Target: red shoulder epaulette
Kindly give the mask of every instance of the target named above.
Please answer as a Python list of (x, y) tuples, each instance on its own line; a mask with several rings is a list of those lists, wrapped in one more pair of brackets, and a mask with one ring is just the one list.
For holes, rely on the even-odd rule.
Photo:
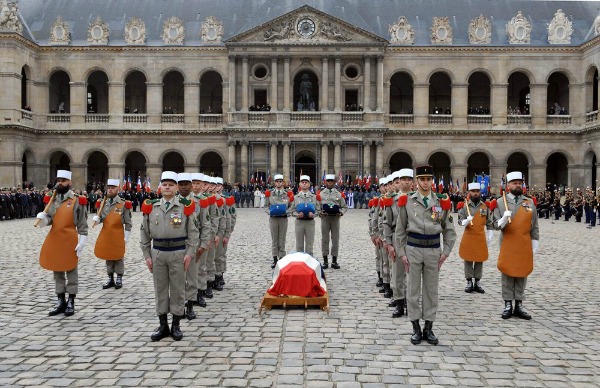
[(271, 194), (270, 190), (266, 190), (265, 193), (265, 197), (268, 198), (269, 198)]
[(442, 210), (446, 211), (447, 210), (451, 210), (451, 206), (452, 207), (450, 198), (447, 195), (446, 198), (442, 199), (440, 199), (440, 204), (442, 208)]
[(190, 201), (189, 204), (184, 206), (184, 214), (189, 217), (190, 216), (195, 213), (195, 203), (194, 201)]
[(98, 209), (100, 208), (102, 200), (100, 199), (98, 199), (95, 204), (95, 208)]
[(132, 201), (126, 200), (125, 203), (125, 205), (124, 205), (126, 209), (132, 209)]
[(535, 197), (533, 197), (531, 198), (534, 204), (534, 206), (538, 207), (537, 206), (537, 198)]
[(344, 192), (342, 192), (341, 195), (343, 199), (346, 199), (346, 196)]
[(316, 195), (316, 199), (317, 201), (321, 201), (321, 197), (320, 192), (319, 190)]
[(368, 207), (371, 208), (373, 207), (373, 199), (370, 199), (368, 203)]
[(288, 197), (292, 197), (294, 196), (293, 191), (289, 190), (291, 191), (287, 191), (287, 195)]
[(149, 199), (146, 199), (142, 204), (141, 209), (142, 213), (146, 215), (152, 214), (153, 204)]
[(216, 200), (216, 199), (215, 195), (212, 195), (208, 197), (208, 201), (210, 205), (215, 204)]
[(223, 206), (225, 204), (225, 200), (222, 198), (220, 198), (220, 199), (216, 201), (217, 207), (219, 207), (219, 208)]
[(486, 207), (490, 208), (491, 204), (491, 201), (487, 200), (485, 202)]
[(383, 202), (383, 207), (388, 207), (392, 206), (393, 202), (393, 197), (386, 197), (382, 200)]
[(383, 202), (383, 198), (379, 198), (378, 201), (378, 205), (381, 209), (382, 208), (384, 207)]
[(457, 206), (457, 210), (458, 210), (462, 209), (465, 205), (464, 201), (462, 201), (458, 203)]
[(408, 198), (408, 195), (404, 194), (401, 194), (398, 199), (397, 203), (399, 207), (406, 206)]
[(492, 199), (494, 200), (490, 201), (490, 205), (488, 206), (490, 210), (490, 211), (494, 211), (498, 206), (497, 205), (497, 201), (496, 199)]
[(290, 203), (294, 202), (294, 196), (293, 192), (289, 191), (288, 194), (289, 201)]
[(49, 195), (48, 193), (44, 196), (43, 201), (44, 202), (42, 203), (47, 204), (49, 203), (51, 198), (52, 198), (52, 195)]
[(235, 198), (232, 196), (228, 197), (227, 196), (225, 203), (229, 206), (233, 206), (235, 203)]
[(87, 197), (82, 195), (80, 195), (78, 200), (80, 205), (86, 205), (88, 204)]
[(319, 189), (316, 193), (316, 195), (320, 195), (321, 191)]
[(200, 204), (201, 208), (207, 208), (210, 204), (208, 198), (204, 198), (200, 200)]

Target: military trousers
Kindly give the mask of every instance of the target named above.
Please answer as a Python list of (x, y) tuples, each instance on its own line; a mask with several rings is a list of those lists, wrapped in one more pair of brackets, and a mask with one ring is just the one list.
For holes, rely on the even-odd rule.
[[(321, 219), (322, 249), (322, 255), (327, 257), (330, 253), (334, 257), (339, 257), (339, 245), (340, 223), (340, 216), (323, 216)], [(331, 250), (329, 245), (330, 239), (331, 237)]]
[[(216, 272), (215, 262), (216, 252), (216, 247), (214, 243), (213, 243), (208, 251), (208, 253), (206, 263), (206, 269), (208, 281), (210, 281), (214, 280), (214, 276)], [(218, 243), (221, 244), (221, 238)]]
[(502, 296), (505, 301), (519, 300), (521, 301), (525, 300), (525, 292), (527, 277), (512, 277), (501, 273)]
[(56, 294), (61, 294), (66, 293), (75, 295), (78, 291), (78, 269), (76, 266), (73, 270), (64, 272), (62, 271), (55, 271), (53, 272), (55, 283), (55, 288)]
[(376, 246), (375, 247), (375, 257), (376, 271), (379, 273), (381, 273), (381, 269), (382, 261), (380, 249)]
[(185, 300), (196, 300), (199, 283), (199, 272), (200, 260), (196, 260), (196, 257), (194, 256), (191, 261), (187, 271), (185, 275), (186, 276), (185, 285)]
[(381, 273), (381, 276), (383, 280), (383, 283), (390, 283), (390, 262), (387, 251), (386, 251), (385, 247), (381, 246), (383, 247), (379, 248), (381, 257), (382, 259), (382, 264), (380, 269)]
[(280, 259), (286, 255), (285, 245), (288, 225), (288, 219), (285, 217), (270, 217), (269, 222), (272, 240), (272, 256), (276, 256)]
[[(397, 256), (395, 261), (390, 260), (390, 280), (391, 288), (393, 292), (392, 300), (396, 300), (405, 299), (406, 295), (406, 278), (404, 266), (401, 259)], [(398, 251), (396, 248), (396, 252)]]
[[(208, 275), (207, 265), (209, 253), (207, 249), (201, 256), (198, 265), (198, 290), (207, 290), (207, 281), (209, 280)], [(214, 241), (211, 243), (214, 244)]]
[(123, 275), (124, 273), (124, 259), (119, 259), (121, 260), (106, 260), (107, 274), (111, 275), (115, 273), (118, 275)]
[(185, 295), (185, 269), (183, 260), (185, 255), (185, 250), (166, 252), (152, 249), (153, 273), (153, 277), (155, 293), (156, 312), (158, 316), (170, 313), (174, 315), (182, 316), (184, 312)]
[(305, 252), (314, 257), (313, 246), (314, 246), (315, 228), (315, 219), (306, 220), (296, 219), (295, 224), (296, 248), (296, 252)]
[[(439, 275), (438, 264), (441, 253), (441, 248), (419, 248), (410, 246), (406, 246), (406, 253), (409, 263), (408, 283), (407, 292), (407, 306), (408, 316), (411, 321), (422, 319), (435, 322), (439, 298), (438, 289)], [(421, 296), (421, 307), (419, 307), (419, 299)]]
[(226, 261), (227, 245), (224, 245), (222, 239), (218, 243), (215, 255), (215, 270), (216, 274), (220, 275), (225, 272), (226, 272)]
[(474, 278), (478, 280), (480, 280), (482, 277), (483, 262), (473, 262), (464, 260), (464, 271), (466, 280)]

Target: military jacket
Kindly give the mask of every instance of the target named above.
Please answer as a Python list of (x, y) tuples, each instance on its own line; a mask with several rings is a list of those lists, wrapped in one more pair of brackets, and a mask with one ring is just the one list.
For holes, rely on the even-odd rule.
[[(493, 219), (493, 212), (484, 204), (486, 203), (481, 201), (476, 204), (469, 200), (468, 203), (470, 215), (474, 216), (479, 211), (480, 215), (486, 217), (486, 222), (485, 224), (486, 230), (494, 230)], [(467, 208), (462, 206), (458, 212), (458, 220), (459, 224), (462, 220), (464, 220), (468, 217)]]
[(107, 197), (102, 211), (98, 216), (101, 224), (107, 216), (115, 210), (117, 204), (124, 204), (121, 215), (122, 223), (126, 231), (131, 231), (132, 227), (132, 214), (131, 209), (125, 206), (125, 201), (118, 196), (113, 197), (113, 202), (114, 203), (110, 204), (110, 198)]
[(347, 210), (347, 205), (345, 200), (340, 192), (335, 188), (330, 189), (325, 189), (321, 190), (319, 194), (320, 200), (318, 200), (319, 208), (322, 208), (322, 204), (338, 205), (342, 213)]
[(208, 214), (208, 210), (207, 203), (205, 203), (205, 207), (202, 207), (202, 204), (198, 197), (193, 194), (184, 199), (194, 201), (195, 207), (194, 212), (194, 216), (193, 220), (196, 226), (199, 231), (199, 238), (198, 247), (206, 248), (210, 237), (212, 232), (212, 227), (210, 221), (210, 217)]
[[(315, 210), (314, 215), (316, 218), (317, 214), (318, 204), (315, 194), (309, 191), (305, 192), (304, 191), (300, 191), (294, 196), (294, 200), (292, 210), (293, 212), (297, 213), (297, 205), (304, 203), (311, 203), (315, 206)], [(308, 214), (304, 214), (304, 219), (309, 219)]]
[[(533, 199), (523, 195), (519, 196), (517, 202), (515, 202), (515, 196), (509, 193), (506, 197), (508, 208), (514, 217), (517, 211), (531, 211), (532, 213), (530, 235), (532, 240), (539, 240), (539, 232), (537, 211)], [(497, 206), (494, 211), (493, 216), (493, 225), (496, 230), (501, 230), (509, 224), (505, 224), (502, 228), (498, 225), (498, 220), (502, 217), (506, 209), (503, 199), (500, 197), (497, 201)], [(502, 235), (500, 241), (502, 243)]]
[[(88, 236), (87, 213), (87, 198), (78, 196), (70, 189), (68, 192), (63, 195), (57, 193), (53, 203), (47, 213), (48, 225), (52, 225), (52, 219), (57, 210), (64, 202), (69, 200), (72, 201), (74, 222), (78, 234)], [(83, 200), (83, 204), (81, 197)]]

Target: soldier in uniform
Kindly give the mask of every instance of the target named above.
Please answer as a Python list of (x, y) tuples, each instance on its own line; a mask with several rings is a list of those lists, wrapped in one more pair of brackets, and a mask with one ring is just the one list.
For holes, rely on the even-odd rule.
[(493, 237), (493, 208), (497, 202), (493, 202), (490, 208), (481, 200), (480, 193), (480, 184), (476, 182), (468, 184), (468, 199), (458, 204), (458, 221), (465, 229), (459, 248), (459, 255), (464, 261), (464, 271), (467, 284), (465, 288), (465, 292), (470, 293), (474, 291), (478, 293), (486, 293), (479, 283), (482, 277), (483, 262), (487, 261), (488, 257), (488, 245), (491, 241)]
[[(335, 174), (326, 174), (326, 188), (318, 193), (317, 197), (319, 212), (321, 218), (322, 252), (324, 261), (323, 266), (324, 270), (328, 268), (328, 257), (330, 252), (332, 257), (332, 268), (339, 269), (340, 267), (337, 261), (339, 252), (340, 218), (347, 209), (347, 205), (345, 199), (342, 194), (334, 187), (335, 183)], [(332, 242), (331, 251), (329, 245), (330, 237)]]
[(211, 224), (211, 232), (207, 249), (200, 257), (199, 272), (199, 289), (204, 298), (213, 299), (213, 283), (215, 272), (215, 266), (214, 262), (215, 252), (215, 246), (219, 243), (224, 232), (224, 221), (221, 225), (221, 218), (219, 214), (219, 209), (217, 201), (217, 197), (214, 192), (216, 185), (214, 178), (202, 173), (202, 182), (201, 189), (203, 193), (202, 198), (206, 200), (208, 204), (208, 211)]
[[(106, 196), (102, 203), (100, 212), (93, 217), (94, 225), (101, 223), (104, 224), (95, 244), (94, 253), (97, 257), (106, 261), (108, 278), (107, 282), (103, 284), (102, 288), (107, 289), (113, 287), (119, 290), (122, 286), (122, 279), (124, 272), (124, 264), (125, 246), (129, 238), (132, 227), (131, 214), (132, 203), (129, 201), (123, 201), (118, 195), (119, 179), (108, 179), (106, 189)], [(114, 276), (115, 271), (117, 275), (117, 279), (115, 283)]]
[(218, 191), (218, 180), (221, 178), (215, 177), (210, 177), (209, 183), (208, 192), (214, 196), (215, 200), (215, 206), (212, 208), (213, 212), (211, 215), (211, 222), (213, 222), (213, 227), (216, 231), (216, 236), (214, 240), (214, 244), (211, 244), (208, 249), (207, 264), (207, 289), (222, 291), (223, 287), (220, 282), (216, 281), (217, 270), (216, 267), (216, 259), (218, 246), (222, 244), (222, 241), (225, 234), (226, 224), (226, 218), (224, 209), (225, 205), (225, 200)]
[[(522, 307), (522, 302), (525, 298), (525, 291), (527, 276), (533, 271), (533, 254), (537, 251), (539, 244), (539, 236), (538, 219), (534, 201), (530, 198), (523, 195), (523, 176), (521, 172), (509, 172), (507, 176), (507, 185), (506, 206), (503, 200), (498, 200), (496, 209), (494, 211), (494, 225), (496, 229), (502, 231), (499, 256), (497, 266), (501, 273), (502, 287), (502, 295), (505, 302), (502, 318), (507, 319), (514, 315), (523, 319), (530, 320), (532, 316)], [(514, 311), (512, 303), (513, 299), (515, 302)]]
[[(208, 186), (207, 177), (202, 173), (192, 173), (192, 189), (194, 202), (198, 205), (196, 218), (200, 232), (200, 243), (196, 254), (196, 258), (188, 270), (187, 276), (188, 282), (188, 288), (186, 288), (186, 300), (194, 300), (193, 290), (196, 289), (196, 303), (201, 307), (207, 307), (204, 297), (207, 289), (206, 276), (206, 267), (207, 247), (214, 242), (214, 233), (211, 222), (209, 196), (204, 192)], [(196, 275), (189, 275), (192, 270), (196, 270)]]
[[(438, 340), (432, 329), (436, 316), (439, 296), (438, 291), (439, 271), (453, 248), (456, 238), (451, 211), (451, 202), (447, 195), (433, 193), (431, 189), (433, 181), (433, 170), (430, 165), (416, 167), (417, 191), (408, 195), (401, 195), (398, 199), (399, 212), (395, 235), (397, 250), (396, 255), (400, 257), (408, 275), (407, 304), (408, 315), (413, 327), (413, 332), (410, 343), (417, 344), (424, 338), (428, 343), (438, 345)], [(425, 319), (425, 326), (421, 331), (420, 322), (421, 317)], [(440, 232), (443, 237), (443, 250), (441, 249)], [(420, 298), (422, 299), (422, 308), (418, 307)], [(423, 283), (421, 298), (421, 282)]]
[(223, 196), (223, 177), (216, 177), (216, 195), (221, 197), (220, 201), (223, 203), (220, 209), (221, 215), (221, 223), (224, 224), (224, 231), (222, 237), (217, 244), (216, 249), (214, 263), (215, 261), (215, 273), (214, 288), (217, 290), (222, 290), (225, 283), (224, 278), (224, 273), (226, 270), (227, 248), (237, 220), (237, 214), (235, 210), (235, 198), (232, 196)]
[[(53, 271), (54, 275), (56, 293), (58, 298), (56, 306), (48, 315), (53, 316), (62, 313), (66, 316), (71, 316), (75, 313), (74, 300), (78, 291), (78, 259), (82, 254), (88, 238), (87, 211), (87, 198), (83, 196), (76, 196), (71, 189), (71, 171), (58, 170), (53, 200), (47, 195), (43, 202), (53, 201), (47, 212), (42, 211), (37, 214), (39, 226), (53, 225), (46, 238), (40, 252), (40, 264), (43, 268)], [(65, 300), (65, 293), (69, 293), (68, 300)]]
[(315, 231), (315, 219), (317, 202), (316, 195), (309, 191), (310, 183), (310, 177), (307, 175), (300, 175), (300, 191), (294, 196), (293, 211), (296, 215), (295, 227), (296, 243), (296, 251), (301, 252), (305, 252), (314, 257), (313, 250)]
[(382, 293), (385, 298), (392, 298), (392, 291), (390, 285), (391, 274), (390, 273), (390, 259), (386, 250), (384, 232), (384, 223), (386, 215), (386, 209), (392, 205), (394, 199), (395, 193), (393, 190), (393, 178), (391, 174), (385, 177), (385, 182), (382, 186), (381, 192), (382, 194), (379, 201), (379, 210), (377, 222), (377, 228), (378, 234), (377, 243), (381, 252), (382, 262), (381, 272), (382, 276), (382, 286), (379, 290), (379, 293)]
[(288, 226), (288, 222), (287, 218), (289, 213), (290, 204), (295, 200), (292, 191), (286, 192), (283, 187), (283, 174), (276, 174), (274, 177), (275, 189), (265, 191), (266, 201), (266, 205), (270, 217), (269, 222), (272, 240), (272, 250), (273, 262), (270, 268), (275, 268), (278, 259), (286, 255), (285, 247), (286, 235)]
[[(159, 326), (151, 336), (152, 341), (157, 341), (170, 335), (174, 340), (178, 341), (184, 338), (180, 328), (180, 321), (184, 313), (185, 289), (185, 276), (191, 262), (195, 256), (199, 238), (199, 232), (193, 220), (195, 213), (195, 205), (193, 201), (188, 201), (175, 195), (177, 188), (177, 173), (170, 171), (166, 171), (161, 174), (161, 188), (162, 199), (152, 200), (146, 200), (141, 208), (143, 214), (140, 245), (148, 268), (153, 275), (156, 305), (156, 311), (160, 322)], [(167, 315), (170, 312), (173, 316), (171, 330), (169, 330)]]
[[(369, 234), (371, 240), (374, 246), (376, 270), (378, 279), (376, 285), (378, 288), (383, 286), (382, 272), (381, 274), (382, 259), (381, 252), (378, 241), (378, 230), (376, 220), (378, 219), (379, 209), (379, 197), (374, 195), (373, 194), (373, 198), (369, 200), (368, 206), (369, 210), (368, 220)], [(385, 180), (385, 178), (380, 178), (378, 184), (379, 182), (380, 187)]]

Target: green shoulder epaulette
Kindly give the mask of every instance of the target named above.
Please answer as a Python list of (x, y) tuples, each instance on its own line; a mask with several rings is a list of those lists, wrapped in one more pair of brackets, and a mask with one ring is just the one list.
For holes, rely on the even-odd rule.
[(446, 199), (448, 198), (447, 194), (436, 193), (437, 198), (442, 199)]
[(186, 206), (190, 205), (191, 202), (192, 201), (180, 196), (179, 198), (179, 202)]

